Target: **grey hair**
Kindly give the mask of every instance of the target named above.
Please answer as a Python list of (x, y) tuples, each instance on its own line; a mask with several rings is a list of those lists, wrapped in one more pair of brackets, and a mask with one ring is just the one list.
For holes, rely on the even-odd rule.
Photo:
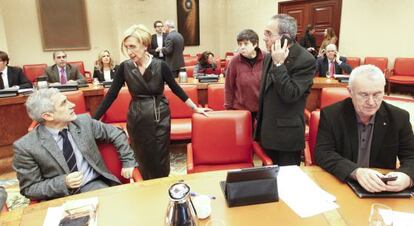
[(276, 14), (270, 19), (278, 21), (278, 25), (279, 35), (286, 34), (288, 34), (292, 40), (295, 40), (297, 33), (297, 24), (296, 19), (286, 14)]
[(31, 94), (27, 100), (25, 104), (26, 108), (28, 114), (31, 119), (40, 123), (46, 121), (42, 118), (42, 114), (46, 112), (53, 112), (55, 111), (54, 102), (51, 100), (52, 96), (53, 96), (60, 92), (58, 89), (54, 88), (50, 88), (48, 89), (44, 89), (38, 90)]
[(175, 23), (171, 20), (166, 20), (164, 24), (166, 26), (173, 29), (175, 28)]
[(384, 83), (384, 87), (386, 82), (385, 79), (385, 77), (383, 73), (377, 66), (371, 65), (362, 65), (353, 69), (350, 75), (349, 79), (349, 83), (348, 85), (350, 90), (353, 90), (353, 85), (357, 77), (365, 76), (366, 77), (370, 80), (373, 81), (379, 80)]

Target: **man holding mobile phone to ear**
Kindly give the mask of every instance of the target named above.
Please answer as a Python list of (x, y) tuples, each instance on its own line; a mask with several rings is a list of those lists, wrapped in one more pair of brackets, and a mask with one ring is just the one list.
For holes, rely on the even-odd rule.
[(335, 74), (345, 74), (343, 73), (350, 74), (352, 71), (352, 67), (348, 64), (347, 63), (347, 59), (344, 57), (340, 56), (340, 55), (335, 44), (330, 44), (326, 47), (324, 57), (320, 58), (318, 58), (317, 63), (317, 73), (321, 76), (325, 76), (329, 71), (329, 75), (333, 76)]
[(257, 119), (257, 126), (255, 132), (255, 139), (259, 141), (267, 154), (272, 160), (274, 164), (281, 165), (300, 165), (301, 153), (305, 145), (305, 139), (304, 135), (305, 129), (304, 111), (307, 97), (309, 95), (313, 80), (316, 64), (315, 58), (305, 49), (298, 44), (295, 40), (297, 32), (297, 24), (294, 18), (285, 14), (278, 14), (271, 18), (265, 28), (264, 35), (264, 40), (269, 53), (265, 56), (261, 81), (259, 99), (259, 109)]

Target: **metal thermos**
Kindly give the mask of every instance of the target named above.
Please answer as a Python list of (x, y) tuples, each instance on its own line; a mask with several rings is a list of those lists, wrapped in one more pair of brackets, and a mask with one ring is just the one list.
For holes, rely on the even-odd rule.
[(186, 183), (180, 182), (172, 185), (169, 189), (170, 202), (167, 209), (165, 221), (165, 226), (198, 226), (198, 218), (190, 196), (190, 188)]

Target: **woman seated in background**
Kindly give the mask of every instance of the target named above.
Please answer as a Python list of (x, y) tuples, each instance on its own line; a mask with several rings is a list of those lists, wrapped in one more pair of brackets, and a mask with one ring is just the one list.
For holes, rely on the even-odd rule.
[(101, 82), (106, 81), (112, 81), (115, 74), (118, 69), (118, 65), (114, 65), (114, 63), (112, 59), (108, 50), (104, 50), (98, 55), (98, 59), (96, 62), (95, 68), (94, 69), (93, 78), (99, 78), (97, 79)]
[(305, 34), (300, 41), (300, 45), (304, 47), (306, 49), (313, 55), (316, 57), (317, 56), (316, 45), (316, 41), (314, 35), (315, 29), (313, 25), (308, 23)]
[(225, 110), (247, 110), (251, 112), (252, 118), (252, 127), (253, 127), (256, 117), (258, 109), (259, 93), (264, 57), (263, 53), (258, 46), (259, 46), (259, 38), (257, 33), (250, 29), (244, 29), (237, 36), (237, 41), (239, 49), (237, 54), (231, 59), (226, 70), (225, 91)]
[(324, 39), (321, 44), (319, 51), (318, 57), (322, 57), (324, 55), (326, 46), (328, 46), (330, 44), (335, 44), (336, 46), (337, 39), (338, 39), (333, 28), (328, 28), (324, 30)]
[(199, 75), (207, 74), (211, 74), (220, 75), (221, 72), (217, 66), (215, 62), (214, 55), (212, 52), (206, 51), (199, 56), (198, 63), (194, 68), (194, 75), (196, 79)]

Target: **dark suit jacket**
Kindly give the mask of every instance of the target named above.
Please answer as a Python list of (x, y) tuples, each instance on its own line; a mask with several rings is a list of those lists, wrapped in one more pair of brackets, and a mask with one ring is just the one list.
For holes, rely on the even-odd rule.
[[(94, 68), (93, 78), (99, 78), (97, 79), (101, 82), (105, 81), (104, 75), (103, 71), (98, 70), (100, 69)], [(113, 69), (111, 69), (110, 74), (111, 80), (115, 76), (117, 69), (118, 71), (119, 65), (115, 65)]]
[[(342, 61), (341, 65), (337, 65), (339, 64), (335, 61), (335, 74), (345, 74), (343, 73), (350, 74), (352, 71), (352, 67), (348, 64), (347, 63), (347, 59), (344, 57), (340, 57), (340, 61)], [(317, 58), (317, 74), (318, 74), (322, 77), (326, 76), (326, 74), (328, 70), (329, 65), (327, 57)]]
[[(80, 73), (77, 67), (70, 64), (67, 64), (66, 67), (67, 81), (71, 80), (75, 80), (79, 83), (77, 84), (86, 84), (86, 80), (84, 76)], [(58, 67), (55, 63), (53, 66), (50, 66), (45, 69), (45, 73), (48, 79), (48, 82), (51, 83), (60, 82), (60, 72), (58, 71)]]
[[(315, 160), (317, 164), (338, 178), (343, 181), (358, 167), (356, 163), (358, 158), (358, 137), (356, 113), (350, 97), (345, 100), (322, 109), (315, 151)], [(409, 113), (404, 110), (383, 102), (380, 108), (376, 113), (372, 140), (369, 166), (373, 168), (379, 168), (396, 169), (396, 158), (399, 158), (401, 165), (398, 170), (414, 178), (414, 138), (412, 128), (409, 119)]]
[(162, 48), (163, 53), (166, 57), (166, 61), (172, 71), (177, 71), (182, 67), (184, 66), (184, 59), (183, 55), (184, 47), (184, 41), (183, 36), (179, 33), (177, 31), (173, 30), (167, 36), (165, 41), (166, 43), (164, 48)]
[[(33, 130), (18, 140), (13, 145), (14, 152), (13, 169), (16, 171), (19, 182), (21, 194), (31, 199), (40, 200), (51, 199), (70, 195), (65, 183), (66, 176), (70, 172), (62, 152), (50, 132), (43, 125), (39, 125)], [(119, 153), (119, 157), (122, 162), (123, 168), (135, 167), (137, 164), (134, 157), (133, 151), (129, 146), (125, 132), (119, 128), (91, 119), (88, 114), (79, 115), (76, 120), (69, 123), (68, 129), (72, 136), (82, 155), (89, 165), (111, 185), (115, 185), (120, 184), (119, 180), (109, 172), (101, 156), (96, 143), (97, 140), (114, 144)]]
[[(148, 52), (154, 56), (156, 58), (161, 59), (165, 59), (165, 55), (162, 57), (159, 56), (159, 52), (155, 52), (155, 49), (159, 47), (157, 41), (157, 34), (153, 34), (151, 40), (151, 46), (148, 50)], [(165, 43), (167, 35), (168, 34), (164, 33), (162, 34), (163, 40), (163, 42), (161, 47), (164, 47), (166, 43)]]
[(20, 87), (18, 88), (32, 88), (32, 83), (28, 80), (26, 76), (23, 72), (21, 68), (17, 67), (9, 66), (7, 66), (7, 74), (9, 86), (10, 87), (17, 85)]
[(258, 117), (257, 122), (257, 127), (255, 133), (255, 139), (260, 141), (261, 145), (265, 148), (281, 151), (295, 151), (302, 150), (305, 144), (304, 133), (305, 128), (304, 111), (307, 96), (309, 95), (313, 80), (316, 65), (314, 57), (305, 49), (295, 42), (289, 49), (289, 54), (283, 65), (276, 67), (269, 53), (264, 60), (262, 77), (260, 88)]

